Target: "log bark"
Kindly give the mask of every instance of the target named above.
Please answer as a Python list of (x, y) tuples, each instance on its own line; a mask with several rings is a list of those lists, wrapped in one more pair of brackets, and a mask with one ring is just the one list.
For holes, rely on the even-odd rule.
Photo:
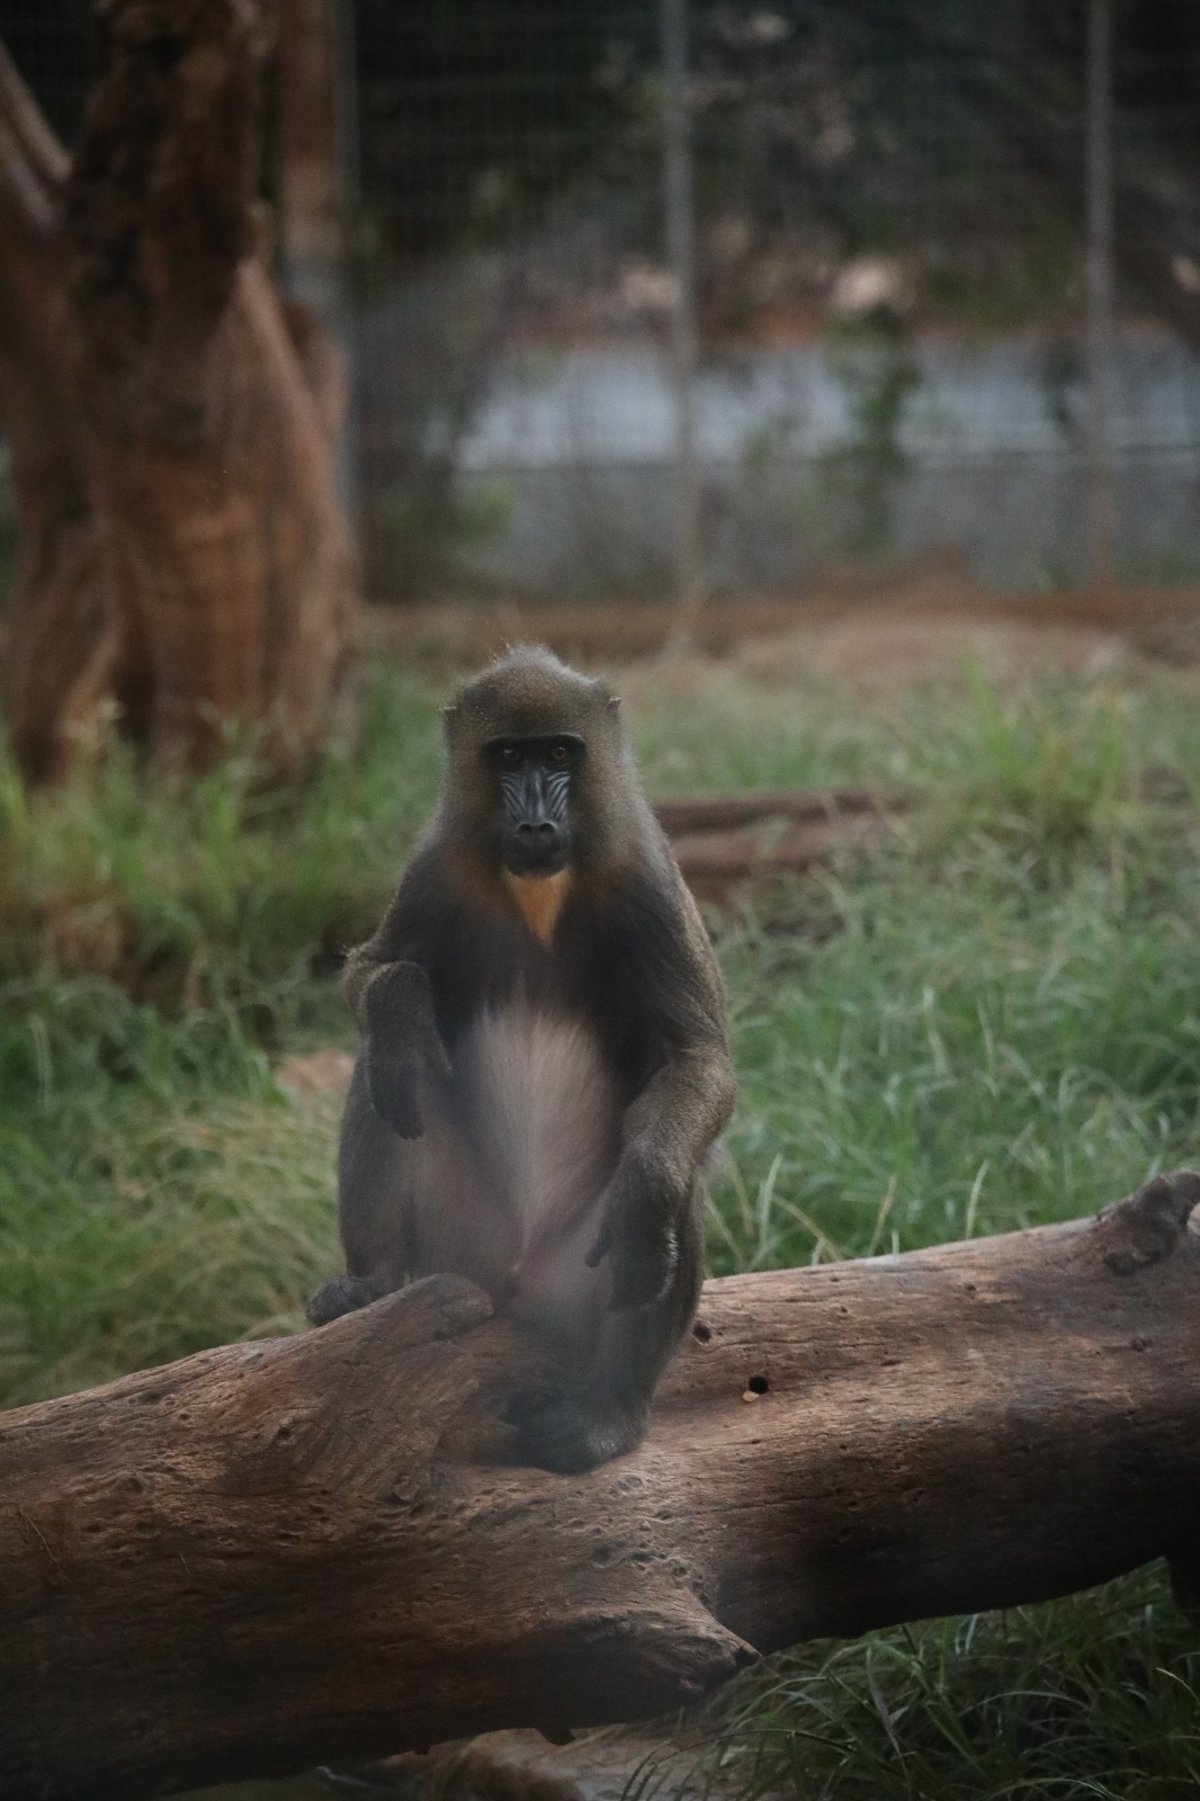
[(664, 798), (654, 802), (654, 811), (665, 832), (673, 839), (733, 831), (773, 819), (785, 819), (801, 825), (857, 818), (887, 819), (910, 808), (918, 794), (910, 786), (882, 785), (873, 787), (851, 786), (746, 791)]
[(756, 889), (774, 877), (800, 875), (849, 854), (881, 850), (894, 830), (886, 816), (862, 814), (792, 823), (784, 830), (732, 831), (686, 834), (673, 840), (674, 854), (687, 884), (699, 900), (719, 904), (737, 903), (748, 889)]
[(848, 854), (880, 850), (894, 834), (899, 818), (910, 809), (918, 797), (912, 788), (893, 785), (878, 788), (842, 787), (764, 791), (679, 797), (655, 802), (656, 815), (671, 840), (682, 874), (699, 900), (725, 905), (774, 877), (800, 874)]
[(156, 1795), (207, 1781), (290, 1771), (503, 1727), (562, 1728), (650, 1716), (699, 1696), (761, 1651), (910, 1618), (1035, 1601), (1103, 1580), (1161, 1555), (1192, 1571), (1200, 1486), (1200, 1175), (1159, 1179), (1097, 1218), (871, 1261), (710, 1281), (691, 1341), (669, 1371), (643, 1448), (579, 1479), (507, 1466), (502, 1397), (531, 1376), (531, 1352), (468, 1283), (439, 1277), (299, 1338), (220, 1348), (97, 1390), (0, 1416), (0, 1791), (30, 1800)]
[(256, 207), (259, 75), (270, 41), (256, 0), (102, 0), (102, 70), (90, 98), (83, 138), (69, 167), (9, 59), (0, 57), (0, 406), (12, 449), (22, 554), (3, 654), (3, 700), (14, 751), (31, 779), (60, 775), (84, 726), (110, 701), (127, 733), (156, 752), (203, 764), (220, 746), (228, 720), (260, 727), (265, 758), (281, 767), (303, 760), (319, 740), (347, 658), (355, 613), (349, 541), (332, 485), (328, 408), (305, 377), (321, 359), (298, 354), (262, 259)]
[(356, 1801), (382, 1801), (399, 1794), (407, 1801), (613, 1801), (627, 1801), (628, 1796), (705, 1797), (705, 1801), (734, 1801), (754, 1790), (756, 1771), (750, 1758), (719, 1752), (712, 1719), (698, 1712), (652, 1723), (588, 1730), (558, 1745), (532, 1729), (499, 1731), (441, 1745), (427, 1753), (409, 1753), (328, 1773), (335, 1781), (340, 1777)]

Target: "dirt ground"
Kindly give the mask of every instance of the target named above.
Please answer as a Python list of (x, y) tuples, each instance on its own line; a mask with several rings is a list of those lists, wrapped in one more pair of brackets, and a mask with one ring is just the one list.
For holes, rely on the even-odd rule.
[(999, 679), (1054, 672), (1089, 677), (1141, 659), (1185, 664), (1200, 661), (1200, 588), (1059, 590), (1040, 595), (996, 595), (980, 590), (958, 567), (931, 566), (872, 581), (831, 576), (802, 595), (782, 600), (707, 603), (685, 628), (670, 606), (624, 603), (601, 606), (446, 605), (374, 610), (368, 632), (378, 648), (433, 667), (475, 662), (516, 640), (541, 640), (580, 664), (631, 660), (675, 647), (704, 657), (731, 661), (749, 680), (779, 686), (806, 674), (873, 689), (956, 672), (968, 658)]

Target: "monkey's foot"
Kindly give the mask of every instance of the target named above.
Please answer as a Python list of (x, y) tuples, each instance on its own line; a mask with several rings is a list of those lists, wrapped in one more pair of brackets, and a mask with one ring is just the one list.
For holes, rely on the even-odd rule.
[(326, 1282), (314, 1293), (306, 1307), (306, 1316), (311, 1326), (323, 1326), (344, 1315), (367, 1305), (380, 1296), (366, 1279), (341, 1275)]
[(561, 1473), (582, 1473), (635, 1448), (644, 1434), (645, 1420), (583, 1395), (530, 1396), (512, 1408), (512, 1422), (517, 1428), (516, 1458), (519, 1462)]

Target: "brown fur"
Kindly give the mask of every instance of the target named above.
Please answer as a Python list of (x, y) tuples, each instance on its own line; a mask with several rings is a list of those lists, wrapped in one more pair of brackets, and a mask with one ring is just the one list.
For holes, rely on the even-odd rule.
[[(377, 934), (349, 958), (345, 986), (365, 1036), (344, 1120), (340, 1163), (341, 1219), (349, 1273), (316, 1296), (309, 1316), (319, 1322), (419, 1275), (450, 1268), (480, 1281), (499, 1303), (533, 1320), (558, 1358), (553, 1388), (518, 1405), (519, 1455), (552, 1468), (583, 1469), (636, 1443), (662, 1365), (692, 1317), (701, 1277), (700, 1217), (703, 1163), (733, 1104), (721, 979), (701, 920), (641, 789), (616, 698), (539, 647), (515, 649), (464, 686), (446, 714), (442, 800)], [(487, 746), (510, 736), (541, 742), (559, 733), (583, 741), (569, 784), (569, 865), (551, 877), (519, 878), (504, 866), (503, 816)]]

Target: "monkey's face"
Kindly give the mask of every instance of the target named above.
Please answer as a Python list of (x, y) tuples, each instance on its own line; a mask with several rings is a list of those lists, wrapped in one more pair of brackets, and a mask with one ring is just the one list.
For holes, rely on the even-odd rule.
[(618, 703), (601, 682), (576, 673), (540, 647), (517, 647), (465, 684), (443, 715), (445, 743), (440, 819), (458, 857), (473, 863), (478, 874), (521, 882), (604, 869), (612, 862), (637, 784)]
[(562, 732), (545, 735), (505, 735), (488, 740), (482, 751), (491, 776), (498, 811), (501, 858), (504, 869), (516, 877), (554, 876), (568, 866), (571, 849), (571, 790), (585, 759), (584, 739), (570, 733)]

